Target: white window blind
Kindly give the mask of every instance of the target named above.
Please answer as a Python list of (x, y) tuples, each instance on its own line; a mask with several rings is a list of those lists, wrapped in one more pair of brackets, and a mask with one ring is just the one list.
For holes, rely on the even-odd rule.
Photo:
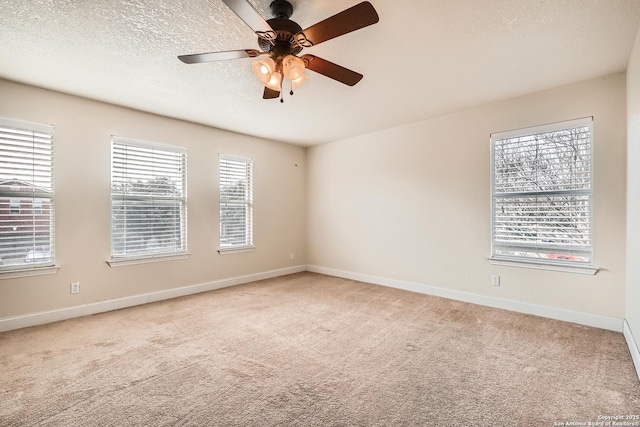
[(186, 253), (187, 243), (187, 159), (186, 150), (181, 148), (116, 137), (112, 137), (112, 141), (111, 240), (111, 260), (174, 255)]
[(575, 263), (590, 264), (592, 260), (591, 226), (592, 222), (592, 119), (588, 118), (521, 130), (492, 135), (492, 257), (497, 258), (528, 258), (551, 263)]
[(54, 209), (53, 126), (32, 123), (9, 119), (0, 118), (0, 270), (54, 265)]
[(252, 159), (221, 154), (219, 158), (220, 202), (220, 250), (240, 249), (253, 247), (253, 192)]

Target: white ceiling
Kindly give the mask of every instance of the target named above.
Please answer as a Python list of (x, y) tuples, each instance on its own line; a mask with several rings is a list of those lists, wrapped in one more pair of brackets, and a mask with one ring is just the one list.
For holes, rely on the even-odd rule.
[[(241, 133), (307, 146), (367, 133), (506, 98), (625, 70), (640, 21), (640, 0), (371, 0), (380, 17), (380, 23), (303, 50), (363, 74), (365, 79), (352, 88), (310, 71), (310, 79), (291, 96), (286, 93), (283, 102), (262, 99), (262, 86), (251, 73), (251, 58), (186, 66), (176, 58), (180, 54), (239, 49), (258, 49), (256, 35), (219, 0), (3, 0), (0, 18), (0, 77)], [(304, 28), (358, 3), (360, 0), (290, 0), (294, 7), (292, 19)], [(266, 19), (271, 18), (268, 0), (249, 0)]]

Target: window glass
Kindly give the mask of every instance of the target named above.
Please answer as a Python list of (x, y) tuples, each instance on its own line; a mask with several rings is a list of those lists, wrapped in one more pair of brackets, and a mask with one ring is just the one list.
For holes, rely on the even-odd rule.
[(253, 246), (253, 202), (252, 159), (226, 155), (220, 155), (219, 161), (220, 199), (220, 250), (249, 248)]
[(592, 123), (590, 118), (492, 135), (492, 257), (526, 258), (553, 263), (592, 263), (591, 225), (592, 218)]
[(9, 119), (0, 118), (0, 270), (54, 265), (54, 212), (53, 145), (54, 127)]
[(186, 217), (187, 201), (186, 166), (187, 162), (185, 150), (180, 148), (115, 137), (112, 141), (111, 236), (111, 260), (142, 257), (171, 255), (185, 253), (187, 244), (187, 222)]

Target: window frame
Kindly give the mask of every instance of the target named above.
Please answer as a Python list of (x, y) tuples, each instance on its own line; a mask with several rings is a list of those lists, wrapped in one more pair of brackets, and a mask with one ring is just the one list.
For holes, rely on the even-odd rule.
[[(111, 139), (110, 206), (110, 257), (107, 263), (112, 267), (151, 262), (158, 262), (188, 258), (188, 250), (187, 179), (187, 149), (179, 146), (117, 136), (113, 135)], [(164, 251), (159, 250), (133, 251), (128, 254), (126, 250), (120, 254), (115, 250), (114, 221), (114, 201), (139, 201), (143, 199), (155, 202), (156, 198), (161, 205), (173, 204), (178, 206), (180, 214), (179, 231), (180, 229), (179, 245), (170, 250)], [(168, 196), (127, 195), (114, 193), (114, 166), (116, 146), (125, 146), (145, 150), (151, 150), (151, 153), (159, 152), (158, 154), (164, 153), (177, 154), (182, 185), (178, 195), (174, 197)], [(151, 161), (158, 160), (150, 156)], [(126, 230), (123, 237), (126, 241)], [(122, 169), (127, 169), (125, 164)], [(150, 163), (146, 167), (152, 167)]]
[[(220, 214), (219, 221), (219, 236), (218, 253), (222, 255), (226, 254), (246, 252), (255, 250), (254, 241), (254, 232), (253, 228), (254, 218), (253, 193), (254, 184), (253, 183), (254, 171), (253, 158), (249, 157), (220, 153), (218, 159), (219, 201), (219, 210)], [(244, 242), (240, 244), (223, 245), (223, 204), (231, 202), (223, 198), (222, 184), (223, 178), (223, 169), (222, 167), (223, 161), (242, 163), (246, 164), (248, 179), (247, 187), (248, 189), (245, 201), (241, 202), (233, 199), (232, 203), (246, 206), (246, 210), (247, 214), (245, 228), (247, 231), (244, 236)]]
[[(3, 279), (55, 273), (60, 269), (56, 266), (55, 247), (56, 232), (55, 219), (55, 126), (2, 117), (0, 117), (0, 127), (6, 131), (6, 137), (7, 141), (30, 137), (32, 142), (32, 148), (27, 151), (20, 150), (20, 144), (13, 145), (10, 143), (5, 146), (9, 153), (22, 151), (26, 156), (6, 158), (6, 167), (18, 167), (15, 172), (0, 178), (0, 182), (7, 183), (16, 182), (6, 186), (10, 188), (7, 192), (0, 189), (0, 198), (8, 199), (6, 208), (8, 217), (27, 215), (32, 217), (30, 224), (33, 229), (33, 239), (36, 239), (37, 228), (42, 227), (42, 221), (47, 221), (47, 233), (46, 244), (33, 240), (31, 246), (25, 246), (29, 250), (24, 255), (24, 262), (7, 264), (0, 254), (0, 278)], [(45, 199), (50, 200), (46, 214), (36, 212), (33, 208), (35, 201)], [(23, 209), (23, 200), (31, 200), (31, 209)], [(42, 218), (37, 219), (34, 215), (46, 215), (46, 219)], [(36, 252), (47, 255), (35, 257)], [(19, 224), (13, 228), (23, 226)], [(28, 263), (27, 258), (33, 260)], [(22, 258), (19, 254), (17, 259)]]
[[(490, 234), (491, 250), (489, 260), (491, 264), (523, 267), (589, 274), (596, 274), (598, 268), (593, 264), (594, 255), (593, 234), (594, 166), (594, 145), (593, 116), (502, 132), (490, 134), (490, 205), (491, 209)], [(497, 254), (497, 249), (509, 247), (509, 245), (496, 242), (496, 207), (497, 199), (517, 198), (519, 193), (521, 198), (532, 197), (531, 192), (524, 191), (516, 192), (501, 196), (496, 191), (496, 143), (504, 140), (579, 128), (587, 127), (589, 131), (589, 175), (588, 190), (576, 188), (546, 192), (542, 191), (539, 193), (555, 196), (570, 194), (587, 198), (588, 206), (588, 229), (589, 245), (581, 252), (588, 253), (588, 260), (555, 259), (517, 255)], [(537, 252), (541, 254), (545, 251), (540, 249), (543, 245), (539, 245), (537, 250), (535, 243), (527, 244), (526, 242), (519, 245), (523, 249), (528, 247), (531, 253)], [(571, 247), (558, 245), (559, 252), (569, 251)]]

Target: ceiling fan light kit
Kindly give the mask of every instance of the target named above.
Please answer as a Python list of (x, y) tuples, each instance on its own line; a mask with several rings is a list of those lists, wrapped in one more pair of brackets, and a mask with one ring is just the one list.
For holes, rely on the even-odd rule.
[(281, 97), (283, 77), (291, 82), (291, 92), (310, 77), (304, 71), (308, 69), (347, 85), (352, 86), (361, 80), (363, 75), (313, 55), (307, 54), (301, 57), (297, 56), (302, 50), (334, 38), (365, 27), (377, 23), (379, 18), (373, 6), (367, 1), (362, 2), (303, 30), (297, 23), (289, 19), (293, 13), (293, 6), (287, 0), (275, 0), (269, 5), (273, 18), (265, 20), (247, 0), (221, 0), (258, 35), (258, 44), (261, 50), (250, 49), (183, 55), (177, 57), (184, 63), (191, 64), (268, 55), (267, 58), (258, 59), (252, 63), (252, 71), (265, 88), (263, 98), (270, 99)]

